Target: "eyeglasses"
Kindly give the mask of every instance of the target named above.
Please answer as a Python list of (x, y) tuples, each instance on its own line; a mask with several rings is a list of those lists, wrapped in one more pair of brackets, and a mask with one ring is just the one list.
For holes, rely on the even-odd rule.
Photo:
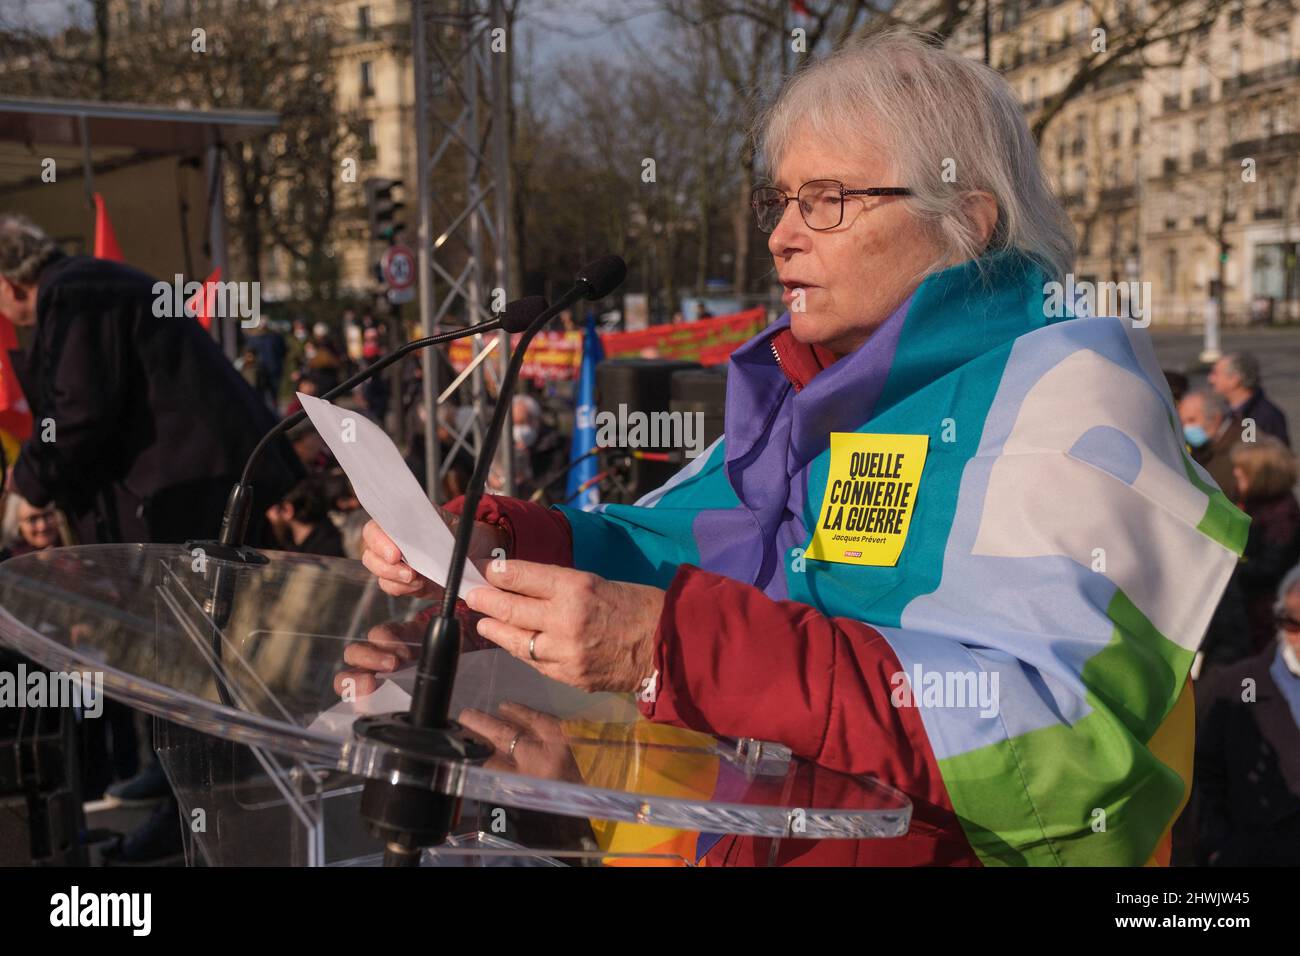
[(58, 522), (54, 511), (38, 513), (21, 518), (20, 523), (25, 526), (33, 527), (39, 524), (48, 524), (52, 525)]
[(1300, 632), (1300, 621), (1283, 612), (1277, 612), (1274, 616), (1274, 621), (1275, 625), (1283, 630), (1290, 632)]
[(808, 228), (818, 231), (834, 229), (843, 222), (845, 196), (905, 196), (913, 194), (910, 189), (901, 187), (876, 187), (860, 189), (847, 189), (842, 182), (831, 180), (814, 180), (801, 185), (796, 196), (789, 196), (774, 186), (759, 186), (751, 192), (751, 203), (756, 215), (758, 227), (764, 234), (773, 232), (784, 215), (786, 204), (797, 198), (800, 212)]

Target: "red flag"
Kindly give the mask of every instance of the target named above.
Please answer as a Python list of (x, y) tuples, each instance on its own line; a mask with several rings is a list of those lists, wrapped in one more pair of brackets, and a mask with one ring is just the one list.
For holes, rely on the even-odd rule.
[(0, 428), (8, 432), (21, 442), (32, 435), (33, 417), (18, 380), (11, 366), (10, 351), (18, 349), (18, 339), (16, 329), (5, 316), (0, 315)]
[(101, 258), (120, 262), (125, 261), (107, 213), (103, 198), (100, 193), (95, 193), (94, 198), (96, 210), (96, 218), (94, 244), (94, 257)]
[(208, 313), (208, 304), (211, 299), (210, 289), (221, 280), (221, 270), (218, 266), (204, 282), (203, 289), (189, 300), (186, 304), (186, 311), (193, 309), (196, 318), (205, 330), (211, 331), (211, 317)]
[(795, 13), (807, 17), (812, 17), (811, 12), (802, 0), (790, 0), (790, 9)]

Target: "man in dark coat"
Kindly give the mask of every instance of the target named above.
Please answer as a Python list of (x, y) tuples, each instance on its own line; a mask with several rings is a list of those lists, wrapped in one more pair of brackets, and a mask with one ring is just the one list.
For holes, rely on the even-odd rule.
[(1282, 581), (1277, 609), (1278, 642), (1261, 653), (1218, 671), (1197, 693), (1198, 711), (1193, 805), (1199, 831), (1197, 863), (1213, 865), (1300, 865), (1300, 656), (1300, 569), (1295, 569)]
[[(30, 351), (14, 363), (34, 416), (33, 436), (23, 445), (13, 476), (15, 488), (37, 508), (56, 501), (81, 542), (176, 542), (217, 536), (226, 497), (258, 439), (276, 423), (272, 414), (197, 321), (184, 315), (156, 315), (155, 305), (166, 292), (155, 292), (155, 280), (134, 268), (107, 260), (65, 256), (37, 227), (19, 216), (0, 216), (0, 309), (18, 326), (35, 326)], [(254, 515), (260, 515), (295, 484), (302, 473), (287, 442), (280, 441), (266, 453), (254, 477)], [(254, 523), (249, 538), (260, 533)]]
[[(272, 413), (195, 319), (165, 308), (170, 287), (131, 267), (107, 260), (65, 256), (43, 231), (22, 216), (0, 215), (0, 310), (17, 326), (34, 328), (27, 356), (14, 353), (14, 367), (34, 416), (33, 437), (23, 444), (13, 472), (13, 486), (36, 508), (55, 502), (67, 517), (79, 543), (143, 542), (172, 543), (217, 537), (227, 496), (256, 443), (276, 423)], [(180, 849), (180, 833), (161, 767), (156, 763), (120, 786), (124, 796), (161, 799), (149, 821), (105, 855), (127, 863), (171, 859)], [(254, 495), (247, 543), (257, 545), (266, 531), (264, 510), (297, 482), (303, 472), (287, 442), (280, 438), (264, 455), (252, 479)]]
[(1239, 495), (1232, 468), (1231, 453), (1242, 441), (1242, 424), (1232, 418), (1227, 402), (1213, 391), (1202, 389), (1187, 393), (1178, 404), (1178, 411), (1183, 425), (1185, 439), (1191, 450), (1191, 457), (1207, 471), (1230, 500), (1235, 502)]
[(1227, 401), (1237, 422), (1254, 421), (1258, 431), (1278, 438), (1289, 446), (1289, 435), (1286, 417), (1283, 411), (1265, 396), (1262, 386), (1258, 361), (1250, 352), (1227, 353), (1215, 363), (1207, 378), (1212, 388)]

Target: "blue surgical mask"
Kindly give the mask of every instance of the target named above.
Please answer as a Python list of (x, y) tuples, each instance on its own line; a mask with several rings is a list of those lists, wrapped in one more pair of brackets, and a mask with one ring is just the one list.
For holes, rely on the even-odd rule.
[(1188, 424), (1183, 426), (1183, 432), (1186, 442), (1193, 448), (1199, 449), (1207, 444), (1210, 439), (1208, 433), (1201, 425)]

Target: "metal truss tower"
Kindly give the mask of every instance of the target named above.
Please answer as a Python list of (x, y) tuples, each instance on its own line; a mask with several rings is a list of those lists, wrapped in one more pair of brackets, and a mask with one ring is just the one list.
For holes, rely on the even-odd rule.
[[(490, 319), (513, 293), (509, 272), (509, 59), (513, 41), (503, 0), (411, 0), (417, 153), (419, 304), (422, 336)], [(509, 357), (509, 334), (502, 332), (472, 338), (474, 360), (469, 369), (449, 382), (440, 382), (439, 364), (431, 349), (423, 354), (423, 387), (426, 488), (436, 503), (442, 498), (442, 478), (461, 446), (479, 454), (499, 382)], [(454, 436), (449, 454), (443, 457), (437, 437), (438, 409), (458, 397), (470, 411), (443, 420)], [(507, 426), (494, 461), (508, 495), (515, 491), (511, 431)]]

